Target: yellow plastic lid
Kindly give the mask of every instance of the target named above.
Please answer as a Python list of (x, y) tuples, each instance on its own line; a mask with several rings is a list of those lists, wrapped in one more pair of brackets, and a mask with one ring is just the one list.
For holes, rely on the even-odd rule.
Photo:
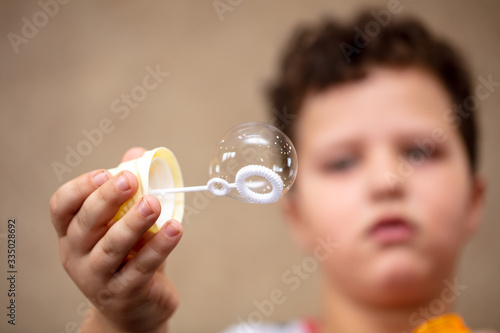
[[(139, 184), (138, 190), (132, 198), (122, 205), (113, 220), (117, 221), (124, 216), (133, 205), (140, 200), (140, 198), (154, 189), (159, 188), (163, 189), (179, 187), (183, 187), (183, 181), (181, 171), (178, 163), (173, 153), (165, 147), (160, 147), (145, 152), (142, 157), (132, 160), (123, 162), (117, 167), (109, 170), (113, 176), (124, 170), (128, 170), (137, 176)], [(174, 219), (181, 222), (184, 214), (184, 193), (175, 193), (160, 197), (161, 213), (156, 222), (148, 231), (155, 233), (170, 219)]]

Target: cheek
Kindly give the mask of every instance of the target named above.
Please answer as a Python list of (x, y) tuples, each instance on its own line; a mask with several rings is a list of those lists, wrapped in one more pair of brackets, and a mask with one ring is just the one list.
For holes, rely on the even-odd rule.
[(320, 177), (316, 174), (312, 172), (308, 172), (307, 168), (303, 168), (301, 177), (297, 179), (301, 209), (303, 217), (311, 227), (315, 235), (320, 236), (330, 235), (338, 242), (347, 242), (354, 237), (358, 227), (356, 221), (360, 220), (359, 214), (366, 210), (360, 209), (362, 184), (353, 180), (333, 181), (325, 177)]
[(413, 180), (410, 201), (410, 206), (417, 217), (417, 219), (424, 227), (427, 231), (427, 235), (434, 240), (433, 243), (444, 249), (448, 247), (451, 250), (457, 248), (466, 236), (466, 227), (469, 188), (465, 169), (454, 167), (450, 164), (424, 170), (418, 171)]

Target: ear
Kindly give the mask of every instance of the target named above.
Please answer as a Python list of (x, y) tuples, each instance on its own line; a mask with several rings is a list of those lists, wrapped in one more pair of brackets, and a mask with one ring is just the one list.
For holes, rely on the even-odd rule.
[(480, 176), (474, 176), (471, 182), (471, 195), (470, 202), (469, 215), (466, 228), (467, 226), (468, 236), (470, 237), (474, 235), (478, 228), (480, 223), (484, 206), (485, 200), (485, 195), (486, 185), (484, 179)]
[(309, 224), (303, 215), (300, 208), (300, 200), (297, 194), (292, 192), (285, 196), (282, 200), (282, 210), (285, 216), (286, 221), (290, 229), (292, 236), (301, 249), (306, 252), (309, 252), (314, 242), (313, 239), (312, 231)]

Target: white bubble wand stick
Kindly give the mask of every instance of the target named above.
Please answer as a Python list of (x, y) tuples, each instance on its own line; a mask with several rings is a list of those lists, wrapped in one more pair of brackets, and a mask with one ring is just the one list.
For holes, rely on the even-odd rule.
[[(249, 165), (240, 169), (236, 174), (234, 183), (229, 183), (225, 180), (219, 177), (215, 177), (209, 180), (206, 185), (177, 188), (163, 189), (155, 189), (150, 191), (150, 194), (159, 196), (163, 196), (174, 193), (187, 192), (208, 191), (217, 196), (224, 196), (228, 194), (231, 189), (235, 188), (246, 201), (250, 203), (263, 204), (273, 203), (279, 200), (283, 191), (283, 182), (278, 174), (266, 167), (261, 165)], [(272, 188), (271, 192), (267, 193), (256, 193), (251, 187), (251, 183), (247, 184), (246, 179), (253, 176), (256, 176), (264, 178), (271, 184)]]

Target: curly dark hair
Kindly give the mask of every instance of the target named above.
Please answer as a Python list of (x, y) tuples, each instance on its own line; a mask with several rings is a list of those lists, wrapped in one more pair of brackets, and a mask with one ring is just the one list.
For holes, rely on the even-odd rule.
[(298, 116), (306, 95), (312, 92), (321, 92), (335, 85), (362, 79), (368, 74), (368, 70), (374, 66), (413, 67), (423, 68), (434, 74), (448, 92), (453, 103), (450, 110), (453, 123), (464, 141), (471, 171), (475, 174), (477, 167), (477, 156), (476, 147), (477, 135), (476, 122), (474, 114), (477, 108), (477, 101), (473, 99), (470, 75), (460, 55), (448, 42), (433, 35), (418, 20), (411, 18), (396, 19), (389, 16), (385, 18), (386, 24), (382, 23), (375, 10), (362, 12), (351, 24), (343, 24), (331, 19), (325, 19), (318, 24), (298, 27), (287, 45), (276, 78), (269, 87), (268, 94), (276, 126), (282, 130), (293, 140), (294, 138), (293, 119)]

